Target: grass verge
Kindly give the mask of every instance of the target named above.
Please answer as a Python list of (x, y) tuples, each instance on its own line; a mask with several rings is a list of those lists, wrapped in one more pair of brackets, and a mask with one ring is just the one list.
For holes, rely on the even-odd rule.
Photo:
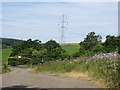
[(91, 60), (87, 60), (71, 61), (66, 61), (58, 62), (46, 63), (46, 64), (42, 66), (38, 66), (35, 70), (37, 72), (43, 72), (58, 73), (65, 73), (74, 72), (87, 73), (89, 76), (90, 77), (94, 79), (94, 81), (98, 81), (105, 85), (105, 86), (115, 88), (120, 88), (120, 78), (118, 76), (120, 73), (118, 71), (118, 64), (119, 60), (116, 58), (112, 59), (108, 59), (104, 58), (102, 59)]

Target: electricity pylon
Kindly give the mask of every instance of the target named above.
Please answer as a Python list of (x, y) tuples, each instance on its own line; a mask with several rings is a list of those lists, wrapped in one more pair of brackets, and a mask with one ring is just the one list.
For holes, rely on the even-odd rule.
[(66, 19), (67, 21), (67, 16), (63, 14), (60, 18), (61, 20), (58, 24), (60, 32), (61, 30), (60, 38), (60, 42), (58, 43), (63, 44), (65, 43), (65, 30), (67, 30), (68, 21), (67, 23)]

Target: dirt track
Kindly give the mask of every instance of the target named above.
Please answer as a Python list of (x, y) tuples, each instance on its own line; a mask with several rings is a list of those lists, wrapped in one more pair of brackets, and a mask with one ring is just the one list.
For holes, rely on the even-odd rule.
[(2, 74), (2, 85), (3, 89), (5, 87), (17, 87), (32, 88), (99, 88), (98, 86), (93, 83), (91, 83), (91, 82), (81, 78), (78, 79), (78, 78), (65, 77), (57, 76), (52, 75), (44, 73), (34, 74), (36, 73), (30, 73), (28, 72), (28, 68), (13, 68), (13, 71), (12, 71), (8, 73)]

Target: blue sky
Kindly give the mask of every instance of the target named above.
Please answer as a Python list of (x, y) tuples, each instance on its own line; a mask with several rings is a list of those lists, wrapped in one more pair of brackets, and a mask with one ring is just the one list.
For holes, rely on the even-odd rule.
[(58, 25), (58, 23), (60, 20), (60, 16), (64, 13), (69, 18), (67, 19), (68, 23), (67, 30), (65, 30), (65, 34), (66, 42), (68, 43), (79, 42), (84, 39), (87, 34), (92, 31), (96, 32), (96, 34), (100, 34), (103, 38), (104, 41), (106, 35), (118, 35), (118, 3), (116, 2), (69, 2), (23, 2), (19, 3), (11, 2), (4, 2), (2, 5), (2, 28), (2, 37), (13, 38), (22, 39), (26, 40), (30, 38), (35, 39), (39, 39), (43, 42), (45, 42), (51, 39), (53, 39), (59, 42), (60, 38), (60, 33)]

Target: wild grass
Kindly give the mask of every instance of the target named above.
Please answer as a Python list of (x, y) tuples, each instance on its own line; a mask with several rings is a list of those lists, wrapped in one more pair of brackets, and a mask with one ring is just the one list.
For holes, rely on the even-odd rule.
[(77, 72), (88, 73), (90, 77), (92, 77), (94, 80), (99, 81), (102, 83), (103, 83), (108, 87), (120, 87), (120, 77), (118, 76), (120, 73), (118, 71), (118, 63), (119, 61), (116, 57), (113, 61), (113, 59), (107, 59), (103, 58), (103, 59), (86, 60), (72, 61), (67, 61), (57, 62), (47, 63), (42, 66), (38, 66), (36, 69), (37, 72), (47, 72), (56, 73), (60, 73), (73, 72), (71, 71)]
[(74, 44), (65, 44), (61, 45), (62, 49), (65, 49), (63, 50), (68, 51), (66, 52), (70, 55), (76, 54), (75, 53), (79, 52), (79, 47), (81, 46), (77, 43), (72, 43)]

